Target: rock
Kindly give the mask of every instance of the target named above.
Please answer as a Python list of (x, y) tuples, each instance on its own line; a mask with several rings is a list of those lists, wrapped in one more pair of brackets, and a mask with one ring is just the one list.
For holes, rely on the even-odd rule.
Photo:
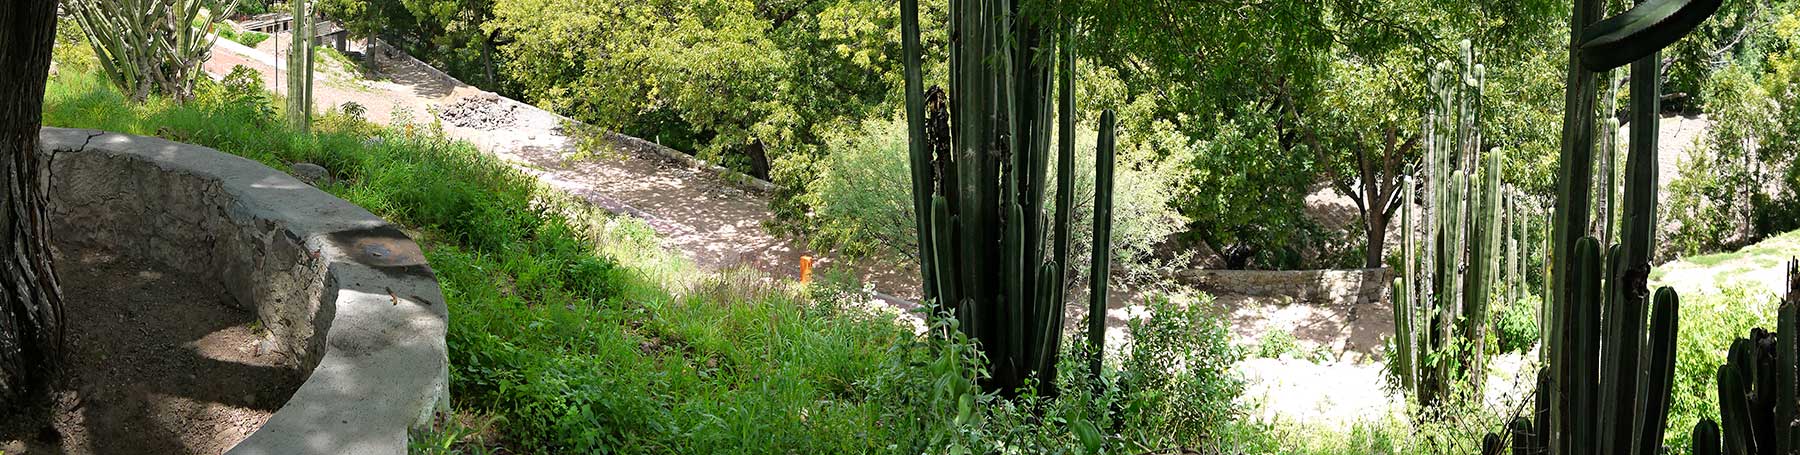
[(310, 163), (296, 163), (291, 166), (291, 174), (303, 181), (316, 187), (320, 187), (332, 183), (332, 177), (330, 171), (318, 165)]
[(515, 126), (518, 105), (504, 100), (492, 93), (482, 92), (443, 106), (433, 106), (429, 109), (444, 123), (459, 127), (489, 131), (504, 130)]

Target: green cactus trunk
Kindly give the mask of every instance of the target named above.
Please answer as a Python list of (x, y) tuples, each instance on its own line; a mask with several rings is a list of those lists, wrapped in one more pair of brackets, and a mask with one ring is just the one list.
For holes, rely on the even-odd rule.
[(1416, 232), (1414, 222), (1414, 197), (1417, 193), (1417, 181), (1407, 177), (1403, 185), (1404, 200), (1401, 207), (1401, 256), (1402, 264), (1401, 277), (1397, 278), (1391, 300), (1395, 312), (1397, 368), (1401, 377), (1402, 389), (1417, 396), (1418, 375), (1416, 354), (1419, 341), (1415, 333), (1418, 317), (1418, 270), (1420, 261), (1417, 252)]
[[(1096, 216), (1093, 221), (1094, 249), (1091, 258), (1091, 274), (1088, 337), (1090, 348), (1090, 374), (1096, 378), (1100, 377), (1104, 350), (1105, 325), (1108, 295), (1108, 279), (1110, 275), (1110, 247), (1112, 228), (1111, 216)], [(1112, 111), (1102, 113), (1096, 155), (1096, 194), (1095, 207), (1096, 213), (1113, 213), (1112, 201), (1116, 118)]]
[[(1407, 195), (1423, 194), (1422, 233), (1407, 226), (1415, 217), (1409, 212), (1403, 214), (1403, 262), (1418, 271), (1404, 273), (1395, 295), (1405, 294), (1411, 318), (1396, 321), (1396, 339), (1410, 343), (1410, 357), (1401, 361), (1401, 380), (1421, 403), (1433, 403), (1454, 388), (1451, 382), (1482, 377), (1490, 301), (1500, 295), (1504, 220), (1501, 213), (1506, 189), (1499, 184), (1500, 160), (1496, 152), (1483, 153), (1481, 142), (1481, 97), (1486, 71), (1475, 62), (1473, 49), (1464, 41), (1460, 62), (1442, 62), (1429, 75), (1431, 91), (1423, 127), (1425, 157), (1419, 188), (1407, 186)], [(1459, 358), (1450, 359), (1432, 354), (1449, 350), (1454, 343), (1464, 347)], [(1422, 248), (1408, 247), (1415, 237), (1423, 237)], [(1410, 211), (1411, 201), (1403, 206)]]
[(1788, 263), (1788, 288), (1778, 310), (1777, 327), (1773, 333), (1761, 328), (1753, 329), (1747, 338), (1739, 338), (1732, 345), (1727, 361), (1717, 372), (1717, 392), (1721, 412), (1717, 423), (1704, 418), (1691, 433), (1696, 453), (1760, 454), (1788, 454), (1800, 449), (1800, 424), (1793, 423), (1800, 406), (1795, 394), (1800, 392), (1800, 297), (1800, 259)]
[[(70, 0), (62, 2), (63, 11), (77, 23), (88, 40), (103, 73), (114, 86), (135, 101), (142, 101), (154, 94), (166, 95), (181, 103), (193, 98), (196, 81), (218, 37), (213, 27), (230, 26), (219, 21), (235, 14), (237, 2), (233, 0), (204, 3), (200, 0), (135, 1), (126, 0)], [(204, 22), (198, 20), (203, 7), (213, 8)]]
[[(1591, 24), (1600, 20), (1605, 11), (1601, 0), (1575, 0), (1571, 22), (1571, 41), (1568, 71), (1566, 77), (1565, 107), (1554, 217), (1550, 256), (1564, 264), (1573, 264), (1571, 253), (1575, 244), (1586, 234), (1589, 214), (1592, 167), (1593, 105), (1596, 91), (1594, 74), (1578, 64), (1582, 31)], [(1573, 324), (1567, 320), (1576, 304), (1575, 287), (1568, 284), (1568, 273), (1560, 274), (1554, 272), (1561, 267), (1551, 266), (1551, 290), (1545, 299), (1552, 307), (1552, 328), (1551, 377), (1566, 378), (1581, 372), (1568, 370), (1576, 360), (1571, 343), (1562, 342)], [(1558, 453), (1579, 453), (1572, 444), (1587, 433), (1578, 432), (1570, 418), (1583, 411), (1569, 394), (1555, 394), (1552, 401), (1551, 430), (1569, 437), (1561, 438)], [(1563, 390), (1581, 387), (1559, 383), (1557, 387)], [(1597, 447), (1589, 446), (1590, 454)]]
[[(1073, 57), (1067, 48), (1056, 58), (1054, 37), (1069, 40), (1067, 24), (1052, 26), (1046, 18), (1021, 13), (1021, 4), (1010, 0), (959, 0), (951, 6), (950, 94), (955, 102), (927, 102), (922, 80), (916, 0), (901, 0), (902, 27), (915, 214), (928, 214), (920, 220), (921, 244), (921, 278), (930, 282), (927, 296), (942, 308), (951, 308), (959, 329), (978, 342), (990, 363), (985, 388), (1010, 396), (1035, 379), (1038, 394), (1054, 394), (1055, 363), (1059, 353), (1067, 279), (1069, 209), (1072, 205)], [(1102, 355), (1111, 206), (1111, 133), (1102, 131), (1106, 149), (1097, 161), (1096, 234), (1091, 290), (1090, 343), (1096, 368)], [(1061, 104), (1056, 226), (1046, 226), (1045, 200), (1052, 112)], [(946, 118), (947, 137), (933, 133), (926, 121)], [(1052, 90), (1060, 83), (1063, 95), (1053, 103)]]
[(287, 116), (290, 126), (301, 132), (310, 130), (310, 117), (312, 110), (312, 95), (315, 51), (312, 42), (316, 20), (305, 0), (293, 0), (290, 36), (290, 47), (287, 57), (287, 78), (289, 90), (287, 104)]
[[(1578, 0), (1574, 8), (1563, 139), (1549, 269), (1552, 328), (1548, 338), (1549, 366), (1542, 373), (1538, 395), (1550, 398), (1535, 427), (1550, 434), (1548, 441), (1534, 442), (1530, 452), (1566, 454), (1599, 453), (1637, 455), (1660, 453), (1670, 400), (1679, 314), (1678, 295), (1668, 288), (1658, 289), (1652, 301), (1647, 284), (1655, 231), (1657, 177), (1655, 144), (1660, 86), (1655, 49), (1674, 41), (1716, 10), (1717, 0), (1651, 0), (1605, 22), (1596, 20), (1605, 12), (1598, 0)], [(1600, 242), (1587, 234), (1607, 235), (1611, 228), (1592, 229), (1588, 221), (1593, 193), (1611, 193), (1610, 184), (1594, 187), (1595, 71), (1606, 71), (1622, 60), (1638, 60), (1632, 65), (1632, 134), (1623, 191), (1623, 210), (1619, 225), (1621, 242), (1602, 257)], [(1755, 380), (1790, 382), (1789, 376), (1753, 367), (1755, 360), (1779, 357), (1752, 354), (1755, 344), (1742, 339), (1732, 347), (1731, 362), (1718, 373), (1726, 453), (1750, 453), (1746, 449), (1764, 446), (1733, 428), (1748, 428), (1760, 420), (1743, 398)], [(1695, 427), (1697, 453), (1719, 452), (1709, 421)], [(1771, 438), (1766, 447), (1790, 447), (1773, 439), (1780, 431), (1757, 431)], [(1610, 208), (1602, 208), (1598, 216), (1611, 219)], [(1675, 14), (1675, 18), (1662, 22), (1663, 13)], [(1609, 205), (1610, 195), (1601, 195), (1602, 204)]]

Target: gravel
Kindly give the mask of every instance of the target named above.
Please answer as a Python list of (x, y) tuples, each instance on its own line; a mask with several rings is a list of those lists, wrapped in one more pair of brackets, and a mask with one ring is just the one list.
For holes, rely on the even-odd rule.
[(519, 109), (518, 105), (501, 99), (496, 95), (484, 93), (462, 98), (445, 106), (435, 106), (430, 109), (444, 123), (458, 127), (489, 131), (508, 129), (514, 126)]

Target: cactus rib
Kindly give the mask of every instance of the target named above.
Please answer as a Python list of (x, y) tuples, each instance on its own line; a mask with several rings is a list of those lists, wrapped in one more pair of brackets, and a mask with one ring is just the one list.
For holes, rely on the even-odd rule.
[(1689, 33), (1719, 9), (1723, 0), (1649, 0), (1636, 5), (1628, 11), (1586, 27), (1582, 35), (1585, 39), (1580, 42), (1581, 65), (1589, 71), (1600, 72), (1619, 67), (1657, 52)]

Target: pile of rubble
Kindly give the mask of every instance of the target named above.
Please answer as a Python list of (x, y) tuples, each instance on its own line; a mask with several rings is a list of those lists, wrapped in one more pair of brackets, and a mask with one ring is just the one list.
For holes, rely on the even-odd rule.
[(516, 103), (508, 102), (491, 93), (483, 93), (478, 95), (465, 97), (447, 105), (431, 107), (434, 114), (445, 124), (459, 127), (490, 131), (506, 129), (514, 126), (516, 112), (519, 107)]

